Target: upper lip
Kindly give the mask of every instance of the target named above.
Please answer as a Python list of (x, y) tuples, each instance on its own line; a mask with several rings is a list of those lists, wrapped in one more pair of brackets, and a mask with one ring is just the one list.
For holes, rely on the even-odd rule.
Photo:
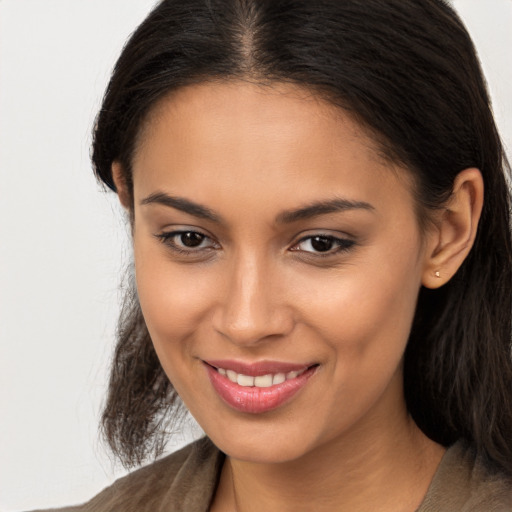
[(293, 363), (267, 360), (255, 362), (246, 362), (234, 360), (204, 360), (205, 363), (216, 368), (221, 368), (225, 370), (231, 370), (239, 374), (256, 377), (269, 374), (286, 373), (293, 371), (300, 371), (305, 370), (314, 365), (314, 363)]

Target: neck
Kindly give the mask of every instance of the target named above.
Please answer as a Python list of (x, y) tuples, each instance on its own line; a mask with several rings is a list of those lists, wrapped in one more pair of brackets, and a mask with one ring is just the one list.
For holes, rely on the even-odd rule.
[(411, 433), (408, 439), (392, 440), (387, 444), (371, 442), (357, 450), (354, 445), (348, 446), (329, 443), (315, 452), (292, 462), (276, 464), (260, 464), (228, 459), (231, 485), (234, 489), (233, 497), (236, 502), (235, 512), (276, 511), (281, 512), (307, 510), (313, 509), (317, 512), (330, 511), (373, 511), (413, 512), (420, 505), (442, 456), (445, 450), (428, 439), (421, 432)]

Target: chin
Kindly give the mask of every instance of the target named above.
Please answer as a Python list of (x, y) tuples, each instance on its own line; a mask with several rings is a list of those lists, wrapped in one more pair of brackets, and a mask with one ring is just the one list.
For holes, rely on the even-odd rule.
[(300, 458), (306, 454), (312, 441), (305, 438), (304, 431), (289, 432), (288, 429), (276, 428), (275, 424), (264, 427), (261, 425), (248, 431), (244, 429), (226, 429), (221, 433), (217, 432), (207, 433), (214, 444), (224, 453), (234, 459), (263, 464), (276, 464), (289, 462)]
[(258, 464), (277, 464), (290, 462), (298, 459), (305, 454), (302, 445), (298, 444), (291, 446), (286, 446), (279, 442), (275, 443), (269, 443), (264, 446), (251, 442), (246, 442), (234, 443), (232, 442), (223, 449), (219, 446), (222, 451), (232, 458), (235, 459)]

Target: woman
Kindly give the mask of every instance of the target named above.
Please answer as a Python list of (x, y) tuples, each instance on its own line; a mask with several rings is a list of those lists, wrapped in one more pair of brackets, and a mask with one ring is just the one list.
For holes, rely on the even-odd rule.
[(346, 511), (512, 510), (511, 236), (505, 159), (472, 43), (454, 11), (441, 0), (350, 0), (336, 1), (176, 0), (161, 2), (130, 38), (115, 68), (95, 129), (93, 160), (98, 178), (116, 192), (129, 215), (133, 236), (136, 289), (123, 312), (103, 422), (104, 431), (115, 453), (130, 467), (161, 451), (170, 425), (179, 417), (182, 400), (208, 437), (121, 480), (76, 510), (155, 510), (216, 511), (285, 510)]

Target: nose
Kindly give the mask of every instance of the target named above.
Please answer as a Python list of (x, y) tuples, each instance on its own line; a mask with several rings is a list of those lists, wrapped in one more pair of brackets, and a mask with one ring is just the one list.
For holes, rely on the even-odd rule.
[(278, 277), (278, 269), (271, 270), (271, 266), (260, 260), (253, 253), (239, 256), (226, 272), (227, 277), (223, 287), (222, 295), (213, 318), (214, 329), (235, 344), (246, 346), (258, 345), (264, 341), (285, 336), (293, 330), (294, 322), (293, 313), (284, 296), (282, 279)]

